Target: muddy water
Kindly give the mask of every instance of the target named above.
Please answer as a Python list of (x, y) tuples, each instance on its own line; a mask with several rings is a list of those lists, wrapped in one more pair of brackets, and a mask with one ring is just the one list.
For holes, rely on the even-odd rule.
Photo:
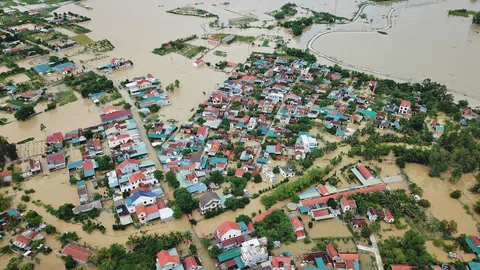
[(448, 183), (438, 178), (432, 178), (428, 176), (428, 167), (415, 164), (408, 164), (405, 169), (406, 174), (409, 176), (411, 181), (419, 185), (423, 190), (423, 198), (429, 200), (432, 206), (428, 209), (434, 216), (440, 220), (446, 219), (447, 220), (455, 220), (458, 225), (458, 234), (464, 233), (468, 235), (475, 235), (478, 233), (476, 227), (476, 220), (474, 220), (472, 216), (468, 215), (459, 202), (449, 197), (450, 192), (453, 190)]
[(31, 79), (28, 76), (22, 73), (20, 74), (19, 74), (12, 76), (6, 78), (6, 81), (12, 81), (16, 84), (17, 84), (29, 81)]
[[(392, 4), (397, 10), (394, 14), (392, 29), (387, 30), (388, 35), (383, 35), (376, 33), (358, 33), (365, 30), (365, 26), (354, 25), (346, 28), (357, 33), (334, 33), (322, 36), (314, 44), (315, 49), (344, 62), (380, 71), (401, 77), (422, 80), (427, 77), (445, 84), (450, 88), (472, 95), (480, 96), (477, 92), (474, 66), (480, 59), (477, 49), (480, 43), (479, 27), (472, 26), (471, 18), (448, 16), (448, 10), (463, 8), (475, 10), (480, 10), (480, 2), (467, 0), (449, 0), (431, 5), (418, 5), (426, 0), (414, 0)], [(385, 16), (390, 7), (378, 6), (373, 8), (385, 11), (381, 16)], [(372, 14), (374, 20), (383, 20), (378, 15)]]
[[(456, 260), (448, 257), (448, 253), (444, 251), (443, 251), (441, 247), (437, 247), (433, 245), (433, 241), (427, 241), (426, 243), (426, 247), (428, 252), (433, 255), (439, 260), (443, 262), (452, 262)], [(464, 261), (469, 261), (473, 260), (476, 256), (472, 253), (465, 253), (459, 250), (456, 251), (456, 252), (459, 259), (461, 259)], [(453, 241), (444, 241), (445, 244), (451, 245)]]
[[(12, 141), (16, 142), (30, 137), (34, 137), (36, 141), (45, 140), (48, 135), (59, 130), (64, 133), (79, 128), (83, 128), (98, 124), (100, 123), (100, 118), (95, 108), (95, 105), (89, 100), (84, 100), (76, 93), (78, 100), (63, 106), (59, 106), (54, 110), (48, 112), (44, 112), (26, 121), (19, 122), (15, 121), (0, 128), (0, 135), (7, 137)], [(46, 103), (42, 104), (38, 104), (35, 109), (38, 113), (42, 111), (46, 108)], [(47, 127), (44, 131), (40, 131), (40, 125), (43, 124)]]

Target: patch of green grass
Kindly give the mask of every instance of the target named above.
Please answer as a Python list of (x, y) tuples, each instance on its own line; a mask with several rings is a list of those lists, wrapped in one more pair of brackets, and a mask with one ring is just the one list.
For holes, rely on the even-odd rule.
[(7, 124), (8, 119), (6, 118), (0, 118), (0, 125), (4, 125)]
[(34, 140), (34, 137), (30, 137), (30, 138), (25, 139), (21, 141), (17, 142), (17, 145), (23, 144)]
[(468, 17), (470, 15), (475, 15), (477, 12), (473, 10), (461, 9), (457, 9), (455, 10), (450, 10), (448, 11), (448, 15), (457, 16)]
[(63, 24), (62, 27), (77, 34), (83, 34), (91, 32), (91, 30), (82, 26), (75, 24)]
[(185, 48), (178, 52), (180, 54), (190, 59), (192, 58), (201, 52), (207, 49), (206, 47), (202, 46), (197, 46), (189, 44), (185, 47)]
[(87, 45), (93, 42), (93, 40), (88, 37), (88, 36), (84, 34), (80, 34), (75, 36), (70, 37), (70, 39), (82, 45)]
[(77, 98), (75, 95), (73, 90), (67, 90), (69, 91), (64, 91), (56, 93), (57, 98), (58, 96), (57, 104), (60, 106), (64, 105), (77, 100)]
[[(251, 36), (234, 35), (235, 37), (235, 38), (232, 42), (232, 43), (234, 42), (251, 43), (255, 40), (255, 37)], [(222, 33), (217, 33), (211, 35), (213, 38), (222, 39), (230, 34)]]
[(30, 5), (37, 4), (40, 2), (37, 0), (20, 0), (23, 2)]
[(215, 55), (223, 57), (226, 57), (227, 55), (227, 53), (223, 51), (218, 51), (218, 50), (214, 52), (214, 56)]
[(20, 100), (7, 100), (6, 103), (7, 103), (19, 106), (24, 106), (25, 104), (26, 103)]

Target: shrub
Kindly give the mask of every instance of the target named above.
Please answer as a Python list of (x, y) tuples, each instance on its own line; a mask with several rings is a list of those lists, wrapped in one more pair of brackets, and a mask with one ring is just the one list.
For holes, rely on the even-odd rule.
[(450, 193), (450, 197), (454, 199), (458, 199), (460, 198), (462, 193), (461, 192), (460, 190), (456, 190)]
[(430, 207), (431, 205), (431, 204), (428, 200), (424, 199), (422, 199), (418, 201), (418, 203), (421, 207), (426, 208)]
[(26, 195), (22, 195), (21, 200), (25, 202), (29, 202), (30, 200), (30, 196)]

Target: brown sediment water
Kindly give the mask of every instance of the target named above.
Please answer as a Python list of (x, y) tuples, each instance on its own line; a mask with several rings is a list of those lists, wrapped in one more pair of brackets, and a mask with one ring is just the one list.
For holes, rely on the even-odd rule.
[(448, 182), (445, 181), (438, 178), (433, 178), (428, 176), (428, 167), (416, 164), (407, 164), (404, 170), (406, 174), (410, 177), (410, 180), (420, 186), (423, 190), (423, 198), (429, 200), (431, 203), (431, 207), (427, 209), (433, 214), (433, 216), (440, 220), (446, 219), (447, 220), (455, 220), (458, 225), (458, 234), (476, 235), (478, 233), (476, 227), (477, 222), (475, 218), (467, 214), (463, 208), (461, 203), (457, 200), (450, 198), (449, 195), (453, 190)]
[[(394, 3), (387, 7), (380, 5), (368, 8), (373, 9), (380, 9), (386, 11), (380, 16), (373, 14), (371, 18), (375, 21), (381, 20), (386, 24), (385, 16), (391, 7), (396, 9), (393, 15), (393, 28), (386, 30), (389, 35), (381, 35), (374, 31), (370, 33), (364, 33), (372, 28), (367, 24), (353, 24), (341, 29), (352, 32), (338, 32), (321, 36), (313, 44), (314, 49), (345, 63), (383, 72), (394, 76), (412, 79), (418, 81), (428, 78), (446, 85), (453, 90), (472, 96), (480, 96), (476, 87), (475, 72), (474, 65), (480, 61), (480, 56), (477, 49), (480, 43), (480, 28), (471, 24), (471, 17), (464, 17), (448, 16), (448, 10), (464, 8), (471, 10), (480, 10), (480, 2), (476, 1), (463, 0), (431, 1), (418, 0)], [(333, 29), (341, 28), (343, 26), (337, 26)], [(427, 4), (431, 2), (436, 4)]]
[[(446, 252), (440, 247), (436, 247), (433, 243), (433, 241), (426, 241), (426, 247), (428, 252), (434, 256), (440, 261), (445, 262), (452, 262), (457, 260), (458, 259), (449, 258), (448, 256), (448, 252)], [(455, 253), (457, 254), (457, 258), (467, 262), (473, 260), (477, 256), (473, 253), (464, 253), (464, 252), (460, 250), (456, 250)], [(444, 241), (445, 244), (451, 245), (454, 243), (451, 241)]]
[[(79, 128), (86, 128), (100, 123), (100, 118), (95, 106), (91, 100), (84, 100), (76, 93), (78, 100), (56, 108), (52, 111), (44, 112), (25, 121), (14, 121), (0, 128), (0, 135), (9, 138), (10, 141), (17, 142), (30, 137), (34, 137), (36, 142), (37, 141), (45, 140), (48, 135), (54, 132), (60, 131), (64, 133)], [(46, 103), (40, 103), (35, 108), (36, 112), (42, 112), (46, 107)], [(46, 127), (42, 132), (39, 128), (42, 123)]]

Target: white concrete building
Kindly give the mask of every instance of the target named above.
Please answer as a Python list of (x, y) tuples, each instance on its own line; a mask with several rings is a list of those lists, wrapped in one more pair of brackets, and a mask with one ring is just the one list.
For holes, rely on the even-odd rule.
[(252, 267), (259, 263), (264, 262), (268, 260), (268, 255), (267, 248), (264, 246), (260, 244), (259, 240), (255, 238), (248, 241), (242, 243), (241, 252), (241, 258), (242, 260), (247, 266)]

